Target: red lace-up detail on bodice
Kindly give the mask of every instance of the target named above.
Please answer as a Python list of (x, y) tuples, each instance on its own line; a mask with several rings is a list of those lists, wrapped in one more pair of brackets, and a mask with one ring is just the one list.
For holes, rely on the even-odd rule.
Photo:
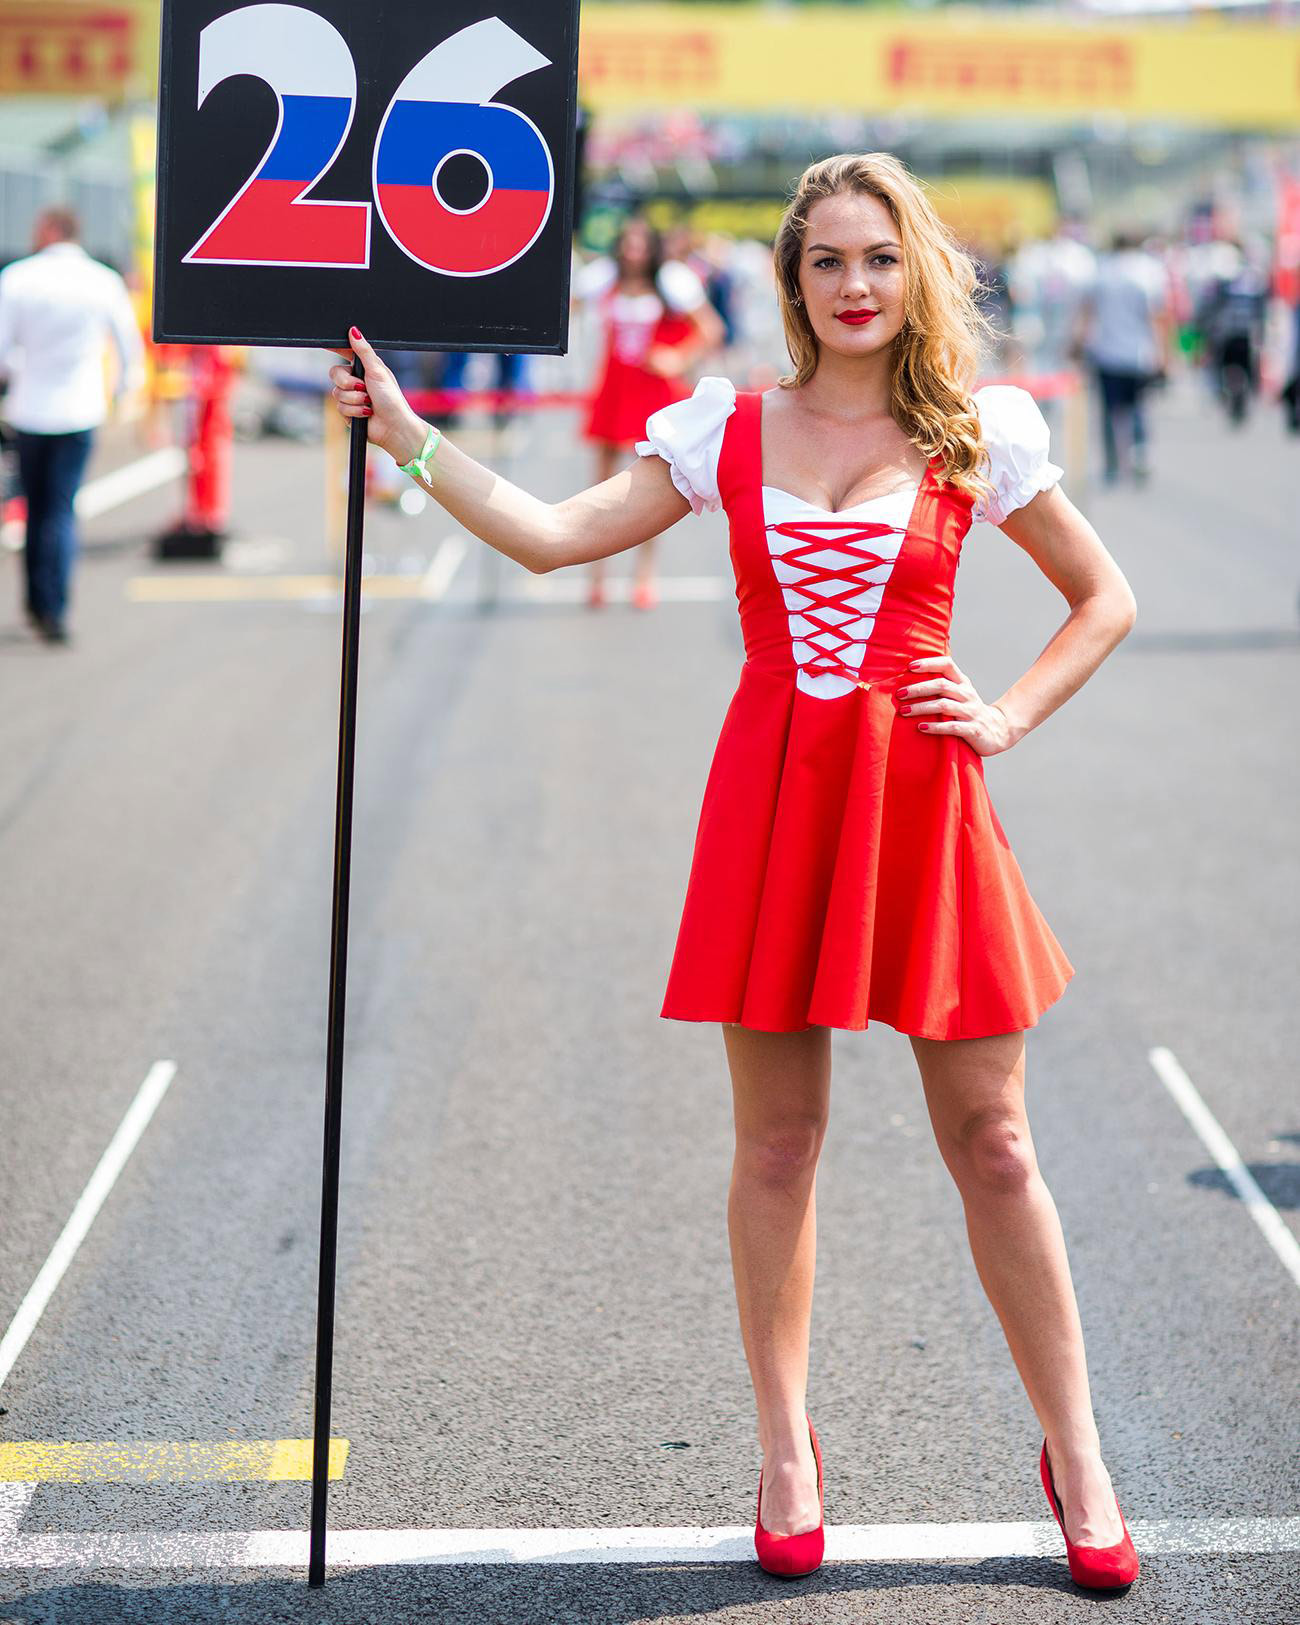
[[(826, 520), (794, 520), (766, 525), (772, 560), (789, 614), (790, 630), (796, 664), (811, 677), (833, 675), (858, 684), (863, 658), (885, 587), (907, 528), (876, 521)], [(895, 537), (894, 545), (882, 553), (866, 544)], [(778, 549), (771, 540), (773, 535), (795, 541), (798, 545)]]

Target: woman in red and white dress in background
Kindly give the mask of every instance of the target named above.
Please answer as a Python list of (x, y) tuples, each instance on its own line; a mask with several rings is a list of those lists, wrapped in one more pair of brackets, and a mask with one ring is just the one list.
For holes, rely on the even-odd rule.
[[(578, 271), (573, 280), (574, 300), (597, 307), (605, 328), (605, 355), (582, 434), (596, 446), (596, 481), (608, 480), (642, 437), (649, 414), (689, 394), (682, 379), (696, 360), (722, 343), (724, 329), (697, 274), (681, 261), (664, 259), (659, 234), (646, 221), (634, 218), (623, 223), (613, 255), (592, 261)], [(638, 548), (632, 601), (637, 608), (649, 609), (656, 601), (652, 539)], [(606, 603), (604, 559), (591, 564), (588, 601), (595, 608)]]

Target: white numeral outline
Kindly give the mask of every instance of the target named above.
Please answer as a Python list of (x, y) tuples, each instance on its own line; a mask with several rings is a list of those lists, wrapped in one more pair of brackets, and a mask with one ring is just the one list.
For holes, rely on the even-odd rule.
[[(523, 75), (553, 64), (497, 16), (468, 26), (442, 41), (416, 63), (397, 87), (380, 122), (375, 139), (372, 166), (372, 190), (377, 211), (395, 245), (414, 262), (441, 275), (467, 279), (491, 275), (518, 261), (536, 242), (552, 213), (555, 193), (555, 171), (550, 146), (533, 120), (519, 109), (491, 99)], [(391, 226), (384, 211), (378, 180), (379, 153), (390, 116), (399, 100), (459, 103), (488, 107), (510, 113), (532, 129), (546, 158), (548, 175), (546, 208), (534, 233), (520, 249), (508, 259), (484, 270), (458, 271), (430, 264), (410, 249)], [(434, 190), (440, 204), (454, 214), (473, 215), (490, 200), (495, 183), (485, 155), (462, 148), (485, 165), (491, 183), (483, 198), (469, 210), (452, 210)]]
[[(183, 258), (183, 262), (217, 265), (311, 267), (346, 269), (369, 269), (372, 213), (370, 202), (326, 199), (307, 200), (314, 206), (365, 210), (364, 258), (360, 261), (196, 258), (201, 249), (256, 180), (280, 137), (284, 116), (285, 94), (345, 96), (349, 103), (348, 118), (338, 142), (313, 179), (307, 181), (288, 207), (301, 203), (334, 164), (352, 128), (356, 110), (356, 67), (343, 35), (324, 18), (308, 8), (269, 1), (228, 12), (207, 25), (199, 34), (198, 105), (200, 109), (213, 87), (231, 77), (244, 73), (264, 81), (277, 97), (277, 121), (273, 137), (252, 172)], [(311, 51), (317, 53), (308, 66), (307, 59)]]
[[(403, 78), (385, 110), (373, 141), (371, 171), (373, 205), (393, 242), (410, 260), (437, 274), (461, 278), (491, 275), (518, 261), (534, 245), (553, 213), (556, 170), (549, 144), (534, 121), (519, 109), (490, 98), (525, 74), (553, 64), (497, 16), (466, 26), (431, 49)], [(305, 7), (266, 0), (219, 16), (199, 33), (198, 108), (202, 107), (213, 87), (231, 77), (247, 73), (267, 84), (277, 98), (277, 126), (257, 165), (183, 258), (182, 263), (259, 267), (366, 269), (370, 267), (372, 202), (306, 198), (336, 161), (351, 131), (356, 111), (356, 68), (345, 39), (325, 18)], [(411, 250), (390, 226), (379, 199), (378, 154), (390, 116), (401, 99), (461, 103), (498, 109), (524, 122), (535, 135), (547, 163), (547, 203), (540, 222), (527, 242), (508, 259), (484, 270), (460, 271), (432, 265)], [(287, 206), (309, 201), (314, 208), (364, 209), (365, 226), (364, 258), (358, 261), (200, 257), (200, 251), (260, 175), (284, 128), (284, 95), (346, 97), (350, 107), (344, 129), (327, 160)], [(431, 175), (431, 190), (448, 213), (470, 216), (486, 205), (496, 187), (491, 167), (484, 154), (458, 148), (483, 163), (490, 183), (484, 197), (468, 210), (453, 209), (442, 200)]]

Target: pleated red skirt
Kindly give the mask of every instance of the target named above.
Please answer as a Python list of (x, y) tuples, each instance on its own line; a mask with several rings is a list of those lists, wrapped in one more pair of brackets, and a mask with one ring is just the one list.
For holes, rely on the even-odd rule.
[[(1060, 996), (1074, 969), (1029, 893), (986, 789), (982, 756), (955, 735), (928, 735), (900, 712), (893, 690), (919, 678), (907, 662), (947, 651), (956, 571), (972, 499), (946, 486), (930, 465), (897, 550), (871, 551), (872, 526), (839, 519), (769, 526), (764, 519), (761, 455), (761, 395), (741, 393), (725, 431), (719, 473), (746, 652), (739, 684), (725, 716), (704, 792), (686, 895), (661, 1015), (676, 1020), (733, 1022), (764, 1031), (797, 1031), (815, 1025), (860, 1030), (876, 1019), (908, 1035), (950, 1040), (1023, 1030)], [(863, 647), (817, 637), (817, 673), (834, 672), (852, 681), (852, 688), (830, 699), (801, 687), (791, 628), (792, 607), (829, 629), (846, 616), (819, 618), (845, 584), (843, 569), (816, 571), (817, 547), (860, 556), (876, 581), (892, 561)]]
[(677, 378), (664, 378), (641, 366), (621, 359), (610, 348), (606, 355), (598, 383), (589, 405), (582, 430), (585, 439), (627, 447), (644, 438), (647, 417), (661, 408), (686, 396), (690, 390)]

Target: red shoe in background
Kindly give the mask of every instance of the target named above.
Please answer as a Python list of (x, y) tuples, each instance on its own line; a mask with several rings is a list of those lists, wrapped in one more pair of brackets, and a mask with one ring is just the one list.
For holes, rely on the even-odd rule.
[(761, 1521), (762, 1473), (760, 1469), (758, 1500), (754, 1540), (758, 1562), (766, 1572), (784, 1577), (801, 1577), (813, 1572), (821, 1565), (824, 1555), (824, 1507), (822, 1465), (819, 1441), (810, 1419), (806, 1417), (817, 1468), (817, 1482), (821, 1520), (815, 1529), (790, 1535), (775, 1535), (763, 1528)]
[(1040, 1459), (1040, 1474), (1044, 1489), (1065, 1541), (1069, 1568), (1073, 1580), (1081, 1587), (1098, 1590), (1111, 1590), (1124, 1588), (1132, 1584), (1138, 1576), (1140, 1564), (1121, 1510), (1116, 1506), (1124, 1532), (1122, 1541), (1104, 1548), (1077, 1545), (1071, 1541), (1065, 1529), (1062, 1506), (1055, 1490), (1045, 1439)]
[(654, 608), (658, 601), (658, 590), (653, 580), (637, 580), (634, 584), (632, 595), (633, 606), (641, 610), (648, 610)]

